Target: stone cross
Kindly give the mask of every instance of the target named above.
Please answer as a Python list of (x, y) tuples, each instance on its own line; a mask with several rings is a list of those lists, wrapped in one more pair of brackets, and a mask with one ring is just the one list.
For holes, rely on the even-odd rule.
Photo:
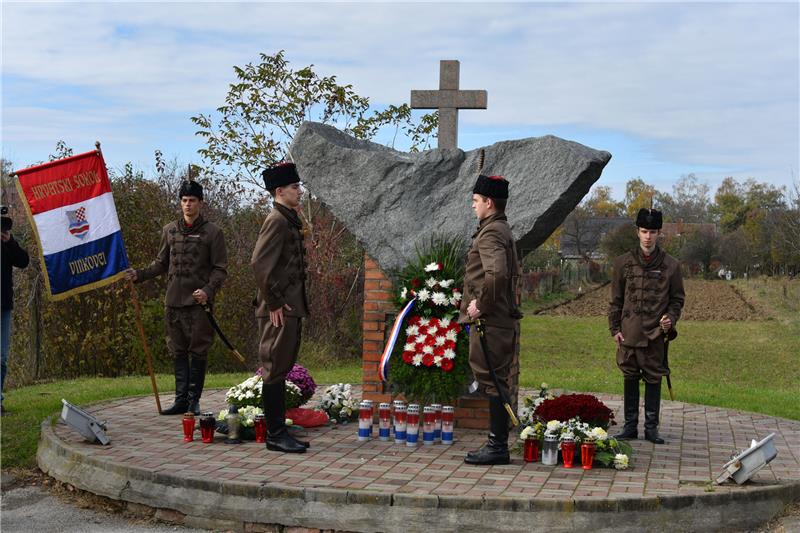
[(459, 90), (460, 64), (459, 60), (440, 60), (440, 73), (439, 90), (411, 90), (411, 109), (438, 109), (439, 114), (438, 137), (438, 149), (446, 148), (453, 149), (457, 148), (458, 109), (487, 109), (487, 90)]

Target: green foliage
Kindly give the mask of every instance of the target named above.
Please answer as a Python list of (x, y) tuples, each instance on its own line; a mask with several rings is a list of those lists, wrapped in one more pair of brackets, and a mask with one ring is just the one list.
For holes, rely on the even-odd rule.
[(285, 57), (284, 50), (272, 55), (261, 53), (259, 63), (249, 63), (243, 67), (233, 66), (237, 81), (230, 85), (224, 104), (217, 109), (218, 119), (204, 113), (190, 119), (199, 127), (197, 134), (205, 140), (206, 146), (198, 151), (219, 178), (263, 189), (260, 173), (267, 164), (284, 158), (294, 134), (303, 121), (311, 120), (333, 124), (358, 138), (370, 139), (384, 126), (395, 127), (395, 138), (400, 130), (412, 141), (411, 151), (428, 146), (438, 123), (437, 114), (424, 115), (417, 124), (411, 117), (411, 110), (407, 105), (389, 106), (382, 110), (370, 110), (369, 99), (355, 93), (351, 84), (340, 84), (335, 76), (322, 77), (315, 72), (312, 64), (294, 71)]
[(611, 260), (627, 252), (637, 249), (638, 245), (638, 239), (635, 225), (619, 225), (607, 233), (601, 238), (600, 247), (601, 251)]

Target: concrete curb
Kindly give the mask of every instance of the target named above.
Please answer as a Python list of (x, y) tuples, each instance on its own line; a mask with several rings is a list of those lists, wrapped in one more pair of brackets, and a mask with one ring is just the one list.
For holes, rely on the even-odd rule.
[(652, 498), (606, 499), (569, 499), (557, 500), (490, 497), (476, 498), (298, 487), (271, 483), (224, 482), (214, 479), (189, 477), (151, 471), (89, 456), (59, 438), (54, 431), (50, 419), (43, 423), (36, 461), (42, 471), (54, 478), (95, 494), (131, 504), (156, 509), (155, 515), (160, 519), (200, 527), (245, 531), (254, 531), (277, 525), (328, 530), (405, 532), (417, 530), (476, 532), (500, 531), (505, 532), (538, 530), (563, 531), (581, 528), (599, 531), (636, 531), (664, 528), (685, 531), (710, 531), (757, 527), (781, 512), (787, 504), (800, 500), (800, 482), (748, 490)]

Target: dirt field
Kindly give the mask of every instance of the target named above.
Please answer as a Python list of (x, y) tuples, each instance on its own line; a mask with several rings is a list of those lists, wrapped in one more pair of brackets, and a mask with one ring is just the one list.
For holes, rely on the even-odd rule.
[[(685, 280), (686, 302), (682, 316), (684, 320), (755, 320), (767, 319), (771, 315), (770, 310), (759, 301), (747, 298), (732, 284), (722, 281)], [(605, 316), (608, 308), (610, 285), (604, 285), (585, 294), (567, 303), (543, 312), (543, 314), (562, 316)]]

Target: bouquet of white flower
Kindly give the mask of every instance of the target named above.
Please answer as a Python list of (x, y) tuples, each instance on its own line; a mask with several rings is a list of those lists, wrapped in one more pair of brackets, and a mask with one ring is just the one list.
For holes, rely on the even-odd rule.
[(522, 404), (518, 410), (518, 416), (521, 426), (531, 426), (535, 424), (534, 413), (538, 406), (547, 399), (552, 399), (555, 397), (549, 390), (548, 384), (543, 382), (540, 386), (540, 390), (533, 395), (524, 398)]
[[(262, 379), (260, 374), (256, 374), (241, 383), (230, 388), (227, 392), (225, 398), (226, 402), (230, 405), (236, 405), (241, 414), (243, 407), (261, 407), (261, 397)], [(304, 397), (300, 387), (290, 380), (286, 380), (285, 384), (286, 394), (286, 404), (287, 408), (291, 408), (298, 407), (304, 403)]]
[(357, 414), (357, 401), (353, 396), (350, 384), (339, 383), (328, 387), (324, 392), (319, 402), (319, 407), (333, 420), (345, 421), (350, 420)]

